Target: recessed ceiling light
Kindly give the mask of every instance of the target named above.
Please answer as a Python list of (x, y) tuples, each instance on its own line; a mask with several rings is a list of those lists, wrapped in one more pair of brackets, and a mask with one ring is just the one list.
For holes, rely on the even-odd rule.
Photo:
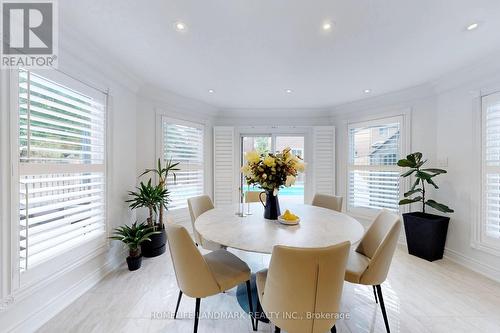
[(213, 89), (209, 89), (208, 92), (212, 94), (215, 92)]
[(468, 25), (466, 29), (469, 31), (471, 31), (476, 29), (480, 26), (479, 25), (478, 23), (473, 23), (469, 25)]
[(180, 21), (175, 23), (175, 29), (180, 32), (185, 31), (187, 28), (186, 24), (182, 22), (181, 23)]
[(372, 92), (371, 91), (370, 89), (366, 89), (365, 88), (364, 93), (368, 94)]
[(286, 93), (291, 94), (293, 91), (290, 89), (286, 89), (285, 91)]
[(322, 28), (324, 31), (328, 31), (331, 30), (332, 26), (333, 25), (329, 22), (324, 22), (322, 26)]

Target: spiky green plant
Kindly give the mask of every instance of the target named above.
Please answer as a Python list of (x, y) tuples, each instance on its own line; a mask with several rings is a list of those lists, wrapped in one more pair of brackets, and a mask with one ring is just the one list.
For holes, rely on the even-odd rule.
[[(171, 159), (166, 161), (165, 165), (163, 167), (159, 158), (155, 169), (146, 169), (139, 177), (149, 173), (157, 174), (158, 178), (158, 186), (163, 189), (167, 191), (167, 180), (170, 173), (172, 173), (173, 179), (175, 184), (176, 179), (176, 175), (175, 171), (179, 171), (181, 169), (177, 168), (180, 162), (173, 163)], [(164, 205), (160, 206), (159, 211), (159, 224), (162, 229), (163, 227), (163, 211), (162, 206), (167, 210), (168, 210), (166, 203)], [(168, 197), (166, 201), (169, 201)]]
[[(398, 166), (411, 169), (400, 175), (404, 178), (414, 175), (415, 180), (409, 191), (404, 194), (405, 199), (399, 200), (399, 205), (404, 205), (418, 202), (422, 202), (422, 212), (425, 213), (426, 205), (444, 213), (453, 213), (454, 211), (447, 206), (430, 199), (426, 199), (426, 192), (425, 183), (431, 185), (436, 189), (440, 188), (432, 179), (438, 175), (446, 173), (447, 170), (431, 168), (421, 168), (428, 160), (422, 160), (422, 153), (416, 152), (407, 156), (406, 159), (402, 159), (397, 162)], [(417, 197), (409, 198), (414, 195)]]
[[(154, 218), (154, 213), (157, 213), (160, 207), (164, 207), (166, 208), (169, 201), (169, 191), (159, 185), (155, 186), (152, 185), (152, 181), (150, 178), (146, 185), (142, 181), (139, 187), (137, 187), (137, 191), (129, 191), (128, 193), (131, 198), (125, 202), (130, 203), (129, 207), (133, 209), (144, 207), (148, 208), (149, 212), (148, 225), (153, 228), (155, 227)], [(160, 222), (160, 228), (163, 228), (163, 226)]]
[(145, 223), (138, 224), (135, 221), (131, 226), (125, 225), (115, 228), (112, 234), (109, 238), (113, 240), (117, 240), (123, 242), (128, 248), (130, 257), (138, 257), (141, 255), (140, 244), (146, 241), (151, 241), (150, 237), (151, 235), (161, 233), (154, 230)]

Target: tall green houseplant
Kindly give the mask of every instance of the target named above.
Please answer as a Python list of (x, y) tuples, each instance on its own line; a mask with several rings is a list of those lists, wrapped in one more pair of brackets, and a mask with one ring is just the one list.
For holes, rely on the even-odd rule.
[[(125, 201), (131, 205), (129, 205), (131, 209), (135, 209), (143, 207), (148, 208), (149, 212), (149, 216), (147, 220), (150, 227), (155, 228), (156, 226), (155, 224), (154, 213), (158, 213), (158, 211), (162, 207), (166, 207), (169, 199), (169, 193), (167, 189), (163, 188), (159, 185), (155, 186), (152, 185), (152, 180), (150, 179), (145, 185), (142, 181), (136, 191), (129, 191), (130, 199)], [(164, 226), (160, 223), (159, 226), (161, 230)]]
[(161, 163), (161, 159), (158, 159), (157, 165), (155, 169), (146, 169), (139, 177), (143, 176), (143, 175), (151, 173), (155, 174), (158, 178), (158, 183), (157, 187), (163, 191), (167, 194), (167, 198), (162, 203), (159, 207), (159, 225), (162, 229), (164, 224), (163, 213), (163, 208), (168, 209), (167, 204), (169, 201), (168, 195), (169, 193), (167, 189), (167, 180), (170, 174), (172, 174), (174, 182), (176, 181), (176, 175), (175, 171), (179, 171), (181, 169), (177, 168), (180, 162), (173, 163), (171, 159), (166, 161), (163, 167)]
[(399, 201), (399, 205), (405, 205), (420, 202), (422, 206), (422, 213), (426, 213), (426, 205), (444, 213), (453, 213), (454, 210), (443, 204), (439, 203), (434, 200), (426, 198), (426, 184), (435, 188), (438, 189), (438, 185), (434, 182), (434, 178), (439, 175), (446, 173), (446, 170), (433, 168), (422, 168), (427, 161), (428, 160), (422, 160), (422, 153), (416, 152), (409, 155), (404, 159), (398, 161), (398, 166), (405, 168), (409, 168), (409, 170), (400, 175), (401, 177), (406, 178), (413, 175), (415, 179), (409, 191), (403, 194), (405, 198)]
[(454, 211), (446, 205), (427, 198), (426, 186), (431, 186), (437, 189), (439, 188), (435, 181), (435, 177), (446, 173), (444, 169), (428, 168), (423, 167), (428, 160), (423, 160), (421, 152), (415, 152), (398, 161), (398, 166), (410, 169), (401, 174), (401, 177), (406, 178), (413, 176), (416, 177), (409, 191), (404, 194), (404, 198), (400, 200), (399, 205), (405, 205), (413, 203), (421, 203), (421, 212), (411, 212), (403, 214), (404, 226), (408, 250), (409, 254), (414, 255), (426, 260), (431, 261), (442, 259), (445, 246), (448, 226), (450, 219), (449, 217), (426, 213), (426, 207), (430, 207), (444, 213), (451, 213)]

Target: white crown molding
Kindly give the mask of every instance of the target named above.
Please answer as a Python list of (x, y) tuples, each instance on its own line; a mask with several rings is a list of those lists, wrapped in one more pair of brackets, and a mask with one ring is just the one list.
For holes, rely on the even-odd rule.
[(241, 124), (258, 126), (263, 125), (295, 125), (299, 124), (304, 125), (331, 125), (329, 110), (324, 108), (233, 108), (225, 108), (219, 110), (215, 119), (214, 122), (219, 125), (232, 124), (236, 123)]
[(433, 81), (429, 82), (429, 84), (437, 94), (440, 94), (453, 89), (471, 87), (475, 89), (479, 88), (479, 93), (490, 93), (492, 89), (500, 90), (500, 64), (499, 58), (500, 56), (500, 48), (495, 51), (482, 58), (479, 59), (471, 65), (463, 67), (455, 71), (448, 73)]
[[(168, 112), (187, 114), (193, 116), (198, 117), (205, 114), (205, 118), (214, 118), (218, 113), (218, 109), (214, 106), (198, 100), (183, 96), (167, 90), (161, 89), (155, 86), (149, 85), (143, 85), (138, 89), (137, 94), (138, 98), (147, 100), (155, 105), (155, 108), (159, 110), (164, 110)], [(139, 115), (142, 110), (138, 110)]]
[(103, 49), (96, 47), (94, 43), (84, 38), (70, 27), (65, 27), (60, 31), (59, 38), (59, 69), (68, 74), (73, 75), (79, 79), (85, 80), (88, 78), (83, 78), (78, 67), (74, 68), (75, 64), (83, 64), (92, 70), (92, 77), (88, 79), (99, 81), (90, 83), (102, 86), (102, 90), (108, 89), (111, 81), (135, 93), (144, 84), (142, 79), (130, 72), (117, 58), (112, 56)]
[(333, 118), (345, 118), (351, 117), (354, 113), (357, 116), (365, 112), (371, 112), (379, 110), (386, 112), (388, 108), (392, 108), (396, 109), (407, 108), (413, 101), (431, 98), (436, 95), (434, 89), (428, 84), (423, 84), (421, 85), (367, 98), (343, 104), (330, 108), (330, 116)]

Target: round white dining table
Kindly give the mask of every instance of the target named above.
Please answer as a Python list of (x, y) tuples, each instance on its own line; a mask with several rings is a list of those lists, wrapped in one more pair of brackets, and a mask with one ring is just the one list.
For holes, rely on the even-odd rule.
[(296, 247), (313, 248), (330, 246), (346, 241), (350, 241), (352, 245), (360, 240), (364, 232), (362, 225), (355, 219), (345, 214), (328, 209), (304, 204), (282, 204), (282, 214), (286, 208), (300, 217), (300, 224), (291, 226), (282, 224), (275, 220), (268, 220), (263, 217), (263, 206), (259, 203), (255, 203), (251, 205), (252, 215), (242, 217), (235, 214), (236, 207), (224, 207), (212, 209), (200, 215), (195, 222), (195, 228), (203, 238), (231, 248), (252, 252), (271, 254), (274, 245), (282, 245)]

